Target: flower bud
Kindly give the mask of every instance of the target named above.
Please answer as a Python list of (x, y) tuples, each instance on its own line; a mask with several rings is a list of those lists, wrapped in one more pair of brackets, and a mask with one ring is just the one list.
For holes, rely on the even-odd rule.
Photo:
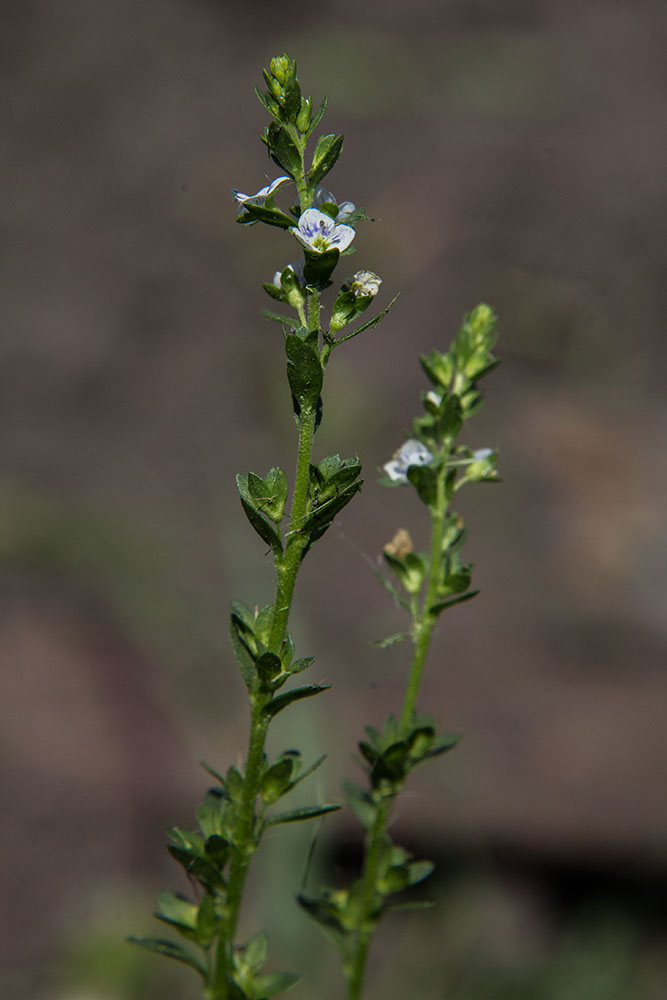
[(270, 65), (271, 74), (280, 85), (284, 86), (289, 77), (293, 75), (293, 66), (292, 62), (286, 54), (282, 56), (272, 58)]
[(301, 108), (296, 120), (296, 124), (298, 128), (302, 133), (306, 132), (310, 124), (312, 104), (310, 98), (301, 98)]

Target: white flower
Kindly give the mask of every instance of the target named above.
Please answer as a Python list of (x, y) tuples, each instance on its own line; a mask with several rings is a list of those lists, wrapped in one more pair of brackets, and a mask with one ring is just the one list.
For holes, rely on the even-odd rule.
[(433, 390), (429, 390), (426, 394), (425, 399), (429, 401), (435, 405), (435, 406), (439, 406), (442, 401), (442, 395)]
[(319, 209), (325, 204), (333, 205), (337, 208), (335, 219), (336, 223), (341, 223), (348, 219), (356, 209), (356, 205), (349, 201), (338, 204), (334, 194), (326, 188), (320, 186), (316, 188), (313, 199), (313, 207)]
[(242, 193), (235, 189), (232, 190), (232, 194), (236, 202), (242, 207), (247, 203), (253, 205), (262, 206), (278, 187), (291, 179), (286, 176), (280, 176), (268, 185), (264, 187), (254, 195), (247, 195)]
[(382, 280), (379, 276), (372, 272), (367, 270), (361, 270), (354, 274), (349, 286), (355, 296), (369, 296), (373, 297), (377, 295)]
[(491, 457), (494, 452), (492, 448), (487, 447), (479, 449), (473, 451), (472, 456), (475, 461), (483, 461)]
[(395, 454), (390, 462), (386, 463), (383, 468), (390, 480), (396, 483), (408, 483), (407, 471), (409, 467), (414, 465), (421, 466), (428, 465), (434, 457), (422, 443), (415, 439), (408, 439)]
[(323, 253), (331, 249), (337, 249), (341, 251), (348, 247), (355, 235), (355, 230), (348, 226), (338, 224), (329, 216), (316, 209), (310, 208), (301, 215), (298, 222), (298, 227), (293, 227), (291, 231), (304, 247), (318, 253)]

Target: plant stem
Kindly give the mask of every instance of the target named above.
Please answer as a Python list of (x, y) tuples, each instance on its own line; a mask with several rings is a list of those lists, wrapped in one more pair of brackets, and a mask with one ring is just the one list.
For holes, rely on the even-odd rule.
[(436, 488), (436, 501), (431, 511), (432, 527), (429, 571), (426, 591), (420, 616), (415, 625), (415, 649), (404, 700), (401, 718), (401, 727), (404, 733), (408, 731), (413, 719), (422, 676), (437, 616), (432, 614), (431, 610), (437, 599), (438, 578), (441, 572), (441, 557), (443, 536), (447, 509), (447, 499), (445, 493), (445, 485), (446, 467), (438, 473)]
[[(227, 887), (227, 916), (224, 942), (219, 940), (214, 983), (215, 997), (226, 1000), (232, 968), (234, 942), (250, 859), (258, 845), (258, 832), (255, 828), (255, 809), (260, 787), (269, 719), (264, 714), (266, 698), (256, 693), (250, 696), (251, 708), (250, 733), (242, 796), (234, 838), (233, 851)], [(269, 651), (279, 654), (285, 638), (295, 585), (306, 541), (298, 530), (307, 515), (309, 498), (310, 466), (315, 428), (317, 407), (301, 411), (300, 420), (297, 462), (290, 519), (282, 558), (276, 561), (277, 579), (272, 626), (268, 645)], [(314, 332), (319, 329), (319, 293), (314, 293), (309, 299), (309, 328)]]
[(395, 796), (391, 794), (384, 797), (378, 806), (373, 826), (366, 837), (364, 865), (360, 888), (360, 908), (363, 914), (361, 925), (357, 932), (352, 956), (349, 962), (345, 964), (344, 970), (348, 983), (348, 1000), (359, 1000), (362, 992), (369, 950), (376, 924), (373, 914), (376, 904), (376, 884), (381, 856), (381, 850), (389, 815)]
[[(361, 1000), (369, 949), (378, 923), (374, 913), (376, 906), (376, 885), (383, 843), (392, 806), (401, 788), (396, 786), (378, 805), (373, 825), (366, 838), (364, 861), (360, 887), (360, 909), (362, 914), (351, 959), (344, 969), (348, 985), (348, 1000)], [(407, 736), (413, 721), (420, 684), (436, 620), (430, 609), (436, 604), (439, 575), (441, 571), (441, 553), (447, 506), (445, 487), (446, 467), (438, 473), (436, 499), (431, 511), (432, 527), (429, 571), (426, 590), (421, 610), (415, 621), (415, 648), (401, 716), (401, 731)]]
[(301, 563), (303, 551), (306, 540), (298, 533), (300, 527), (304, 522), (308, 507), (310, 466), (316, 417), (316, 408), (301, 411), (297, 465), (291, 513), (284, 554), (277, 571), (277, 587), (273, 619), (269, 642), (269, 648), (272, 652), (279, 653), (286, 631), (296, 579)]
[(231, 970), (234, 941), (249, 862), (256, 848), (256, 834), (253, 829), (255, 817), (255, 806), (260, 784), (265, 742), (269, 721), (263, 714), (265, 700), (254, 695), (251, 699), (251, 714), (249, 744), (243, 792), (235, 838), (234, 849), (227, 886), (227, 916), (225, 941), (219, 941), (216, 970), (216, 985), (220, 991), (221, 999), (227, 996), (227, 984)]

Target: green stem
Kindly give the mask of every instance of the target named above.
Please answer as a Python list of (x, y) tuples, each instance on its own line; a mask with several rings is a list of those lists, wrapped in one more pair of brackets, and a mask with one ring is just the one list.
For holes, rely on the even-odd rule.
[(260, 785), (266, 735), (269, 722), (263, 712), (265, 700), (255, 695), (251, 699), (251, 717), (247, 764), (246, 765), (242, 799), (239, 812), (234, 849), (227, 886), (227, 907), (226, 948), (221, 941), (219, 946), (216, 977), (219, 988), (225, 984), (222, 996), (226, 996), (227, 971), (231, 971), (231, 964), (233, 945), (249, 862), (257, 846), (256, 832), (253, 828), (255, 819), (255, 805)]
[(352, 955), (344, 970), (347, 979), (349, 1000), (359, 1000), (362, 994), (368, 955), (377, 922), (373, 915), (376, 907), (376, 886), (381, 856), (381, 850), (389, 815), (395, 796), (391, 794), (384, 797), (378, 806), (373, 826), (367, 835), (365, 852), (364, 865), (359, 894), (361, 916), (361, 925), (357, 932)]
[(299, 532), (307, 514), (309, 495), (310, 466), (316, 418), (316, 408), (301, 411), (298, 455), (292, 506), (284, 553), (277, 571), (278, 578), (272, 626), (268, 645), (272, 652), (279, 653), (286, 631), (296, 579), (301, 563), (304, 547), (306, 540)]
[[(258, 832), (255, 828), (255, 809), (260, 787), (269, 721), (264, 714), (266, 699), (254, 693), (251, 697), (251, 715), (248, 753), (241, 801), (226, 892), (227, 914), (224, 940), (219, 941), (215, 972), (214, 995), (221, 1000), (226, 1000), (232, 969), (233, 950), (240, 909), (250, 860), (258, 845)], [(310, 466), (317, 411), (315, 407), (301, 412), (296, 473), (290, 517), (283, 556), (277, 563), (277, 579), (272, 626), (268, 646), (271, 652), (279, 653), (285, 638), (295, 585), (306, 541), (299, 531), (307, 514), (309, 498)], [(319, 329), (319, 293), (314, 293), (309, 299), (309, 327), (313, 332)]]
[[(360, 908), (362, 915), (351, 958), (345, 969), (348, 986), (348, 1000), (361, 1000), (369, 950), (378, 922), (373, 916), (376, 905), (376, 885), (383, 843), (391, 810), (395, 799), (401, 790), (396, 786), (379, 804), (373, 825), (366, 839), (364, 862), (360, 886)], [(442, 544), (448, 503), (445, 488), (446, 468), (442, 468), (437, 479), (436, 501), (431, 510), (432, 526), (429, 573), (421, 613), (417, 615), (414, 627), (415, 633), (415, 648), (401, 716), (401, 728), (404, 734), (408, 733), (413, 722), (420, 684), (436, 620), (430, 609), (435, 605), (441, 565)]]
[(401, 727), (404, 733), (408, 731), (413, 721), (420, 684), (437, 616), (433, 615), (430, 610), (436, 603), (441, 564), (442, 545), (447, 509), (447, 499), (445, 493), (445, 485), (446, 467), (438, 473), (436, 489), (436, 502), (431, 510), (432, 526), (429, 573), (425, 595), (420, 616), (415, 625), (415, 649), (404, 700), (401, 718)]

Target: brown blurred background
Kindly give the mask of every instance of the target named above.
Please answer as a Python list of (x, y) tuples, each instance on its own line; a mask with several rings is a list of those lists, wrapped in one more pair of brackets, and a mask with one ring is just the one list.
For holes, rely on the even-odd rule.
[[(447, 344), (464, 310), (486, 300), (500, 313), (502, 367), (489, 379), (486, 411), (473, 424), (471, 446), (499, 446), (504, 486), (470, 489), (463, 501), (480, 598), (452, 612), (438, 633), (422, 698), (444, 727), (466, 733), (459, 750), (419, 773), (402, 802), (394, 831), (399, 841), (438, 862), (437, 910), (388, 923), (375, 951), (373, 998), (416, 996), (437, 1000), (658, 1000), (667, 996), (667, 962), (661, 930), (667, 880), (665, 436), (665, 124), (667, 21), (662, 0), (386, 0), (226, 4), (218, 0), (21, 1), (2, 4), (3, 232), (0, 503), (2, 704), (2, 892), (8, 919), (0, 948), (0, 995), (15, 1000), (183, 1000), (197, 995), (194, 979), (123, 944), (126, 933), (161, 933), (149, 916), (155, 890), (181, 885), (163, 846), (167, 825), (189, 826), (206, 781), (198, 759), (223, 768), (242, 752), (246, 726), (243, 691), (227, 645), (227, 604), (271, 599), (270, 562), (239, 510), (233, 473), (293, 464), (294, 428), (284, 381), (280, 329), (257, 316), (268, 301), (259, 284), (296, 255), (290, 238), (277, 231), (236, 227), (230, 188), (253, 192), (277, 174), (257, 138), (266, 118), (251, 91), (272, 54), (294, 55), (306, 94), (331, 97), (325, 129), (345, 132), (345, 153), (326, 184), (378, 220), (359, 228), (355, 264), (383, 275), (380, 305), (402, 292), (384, 325), (337, 352), (330, 367), (317, 452), (360, 455), (367, 486), (305, 563), (293, 620), (300, 655), (318, 654), (311, 679), (332, 681), (333, 691), (280, 717), (271, 746), (331, 755), (306, 793), (336, 798), (364, 723), (377, 723), (398, 704), (406, 669), (406, 647), (381, 652), (366, 645), (404, 624), (372, 575), (375, 556), (400, 525), (425, 544), (423, 512), (409, 492), (377, 487), (375, 470), (403, 440), (424, 383), (416, 353)], [(293, 903), (313, 829), (275, 833), (256, 868), (247, 925), (268, 927), (278, 967), (308, 967), (293, 997), (341, 997), (337, 963)], [(320, 833), (316, 864), (343, 881), (358, 858), (358, 829), (343, 813)]]

